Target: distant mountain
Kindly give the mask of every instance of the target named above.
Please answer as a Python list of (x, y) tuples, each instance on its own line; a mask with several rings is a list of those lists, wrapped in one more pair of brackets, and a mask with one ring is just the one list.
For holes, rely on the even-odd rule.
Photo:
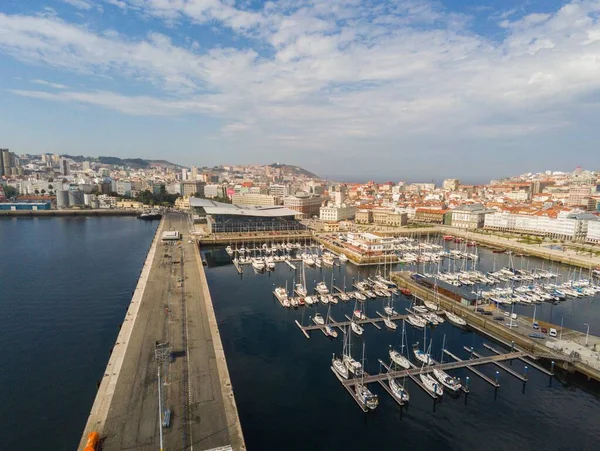
[(319, 176), (298, 166), (275, 163), (268, 165), (273, 168), (280, 168), (284, 174), (301, 176), (305, 176), (311, 178), (319, 178)]
[(104, 156), (95, 157), (75, 156), (65, 154), (60, 156), (62, 157), (71, 159), (77, 162), (90, 161), (104, 164), (122, 166), (129, 166), (135, 168), (144, 168), (160, 166), (167, 167), (174, 167), (178, 168), (182, 166), (163, 160), (148, 160), (137, 158), (126, 158), (124, 159), (116, 157)]

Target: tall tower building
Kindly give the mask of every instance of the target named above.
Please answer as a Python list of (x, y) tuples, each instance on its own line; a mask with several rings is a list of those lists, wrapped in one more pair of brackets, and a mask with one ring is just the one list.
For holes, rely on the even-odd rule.
[(193, 181), (197, 181), (198, 177), (198, 169), (196, 166), (192, 166), (191, 171), (191, 180)]
[(59, 161), (59, 170), (61, 174), (61, 175), (66, 176), (70, 174), (70, 166), (68, 160), (61, 158)]

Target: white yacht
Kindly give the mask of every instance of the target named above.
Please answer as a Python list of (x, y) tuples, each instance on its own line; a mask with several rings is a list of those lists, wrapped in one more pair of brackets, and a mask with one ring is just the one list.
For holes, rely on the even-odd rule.
[(318, 299), (317, 301), (313, 296), (305, 296), (304, 299), (306, 304), (310, 306), (311, 306), (316, 303), (318, 303)]
[(388, 317), (386, 317), (385, 319), (384, 317), (384, 322), (385, 326), (389, 328), (391, 330), (395, 330), (397, 329), (397, 325)]
[(460, 380), (449, 375), (445, 371), (434, 368), (433, 371), (434, 375), (442, 385), (453, 392), (457, 392), (461, 387)]
[(273, 292), (275, 296), (280, 302), (283, 306), (288, 299), (288, 295), (286, 289), (282, 287), (276, 287)]
[(295, 285), (295, 291), (298, 295), (302, 297), (306, 297), (307, 295), (308, 294), (306, 289), (303, 284), (300, 283)]
[(227, 246), (226, 249), (226, 253), (231, 256), (233, 253), (233, 248), (232, 250), (231, 246)]
[(409, 315), (406, 319), (407, 322), (411, 325), (418, 328), (423, 328), (426, 326), (426, 322), (424, 320), (417, 316), (413, 315)]
[(388, 305), (384, 307), (384, 312), (389, 316), (395, 316), (399, 315), (398, 312), (393, 309), (393, 307)]
[(322, 259), (322, 263), (327, 266), (334, 266), (334, 259), (332, 256), (328, 255), (323, 255)]
[(353, 316), (359, 320), (363, 320), (367, 319), (367, 317), (361, 310), (357, 309), (356, 308), (353, 312)]
[(351, 373), (356, 376), (361, 376), (363, 373), (363, 368), (360, 362), (359, 362), (353, 358), (349, 355), (344, 355), (343, 360), (343, 362), (346, 367), (350, 372)]
[(373, 410), (378, 406), (378, 396), (374, 394), (368, 389), (366, 385), (357, 382), (355, 385), (355, 392), (360, 403), (367, 407), (368, 409)]
[(316, 285), (315, 290), (316, 292), (322, 295), (325, 295), (329, 293), (329, 291), (325, 283), (324, 282), (320, 282)]
[(265, 263), (263, 259), (259, 258), (252, 258), (251, 262), (252, 266), (255, 270), (259, 272), (264, 270), (265, 268)]
[(361, 326), (353, 321), (351, 323), (351, 328), (354, 333), (360, 336), (361, 335), (363, 334), (364, 330)]
[(339, 259), (340, 263), (346, 263), (348, 260), (347, 256), (344, 254), (339, 254)]
[(422, 351), (417, 348), (414, 348), (413, 351), (416, 359), (426, 365), (431, 365), (434, 363), (431, 358), (430, 354), (427, 353)]
[(345, 379), (348, 379), (349, 375), (348, 369), (344, 364), (343, 360), (338, 358), (336, 358), (335, 354), (333, 354), (332, 361), (332, 367), (336, 372), (338, 374)]
[(267, 257), (265, 258), (265, 262), (266, 268), (270, 271), (271, 271), (275, 269), (275, 262), (273, 257)]
[(464, 327), (468, 324), (467, 323), (464, 319), (453, 313), (446, 311), (445, 313), (447, 318), (449, 322), (456, 326), (460, 327)]
[(443, 390), (441, 384), (428, 374), (420, 374), (419, 376), (423, 384), (427, 390), (434, 394), (438, 396), (443, 396)]
[(325, 321), (321, 314), (317, 312), (312, 319), (315, 324), (318, 325), (324, 325), (325, 323)]
[(363, 302), (367, 299), (365, 295), (357, 291), (355, 292), (354, 293), (354, 297), (359, 301)]
[(434, 312), (438, 310), (438, 305), (430, 301), (425, 301), (423, 302), (426, 308)]
[(395, 379), (391, 378), (387, 381), (389, 382), (389, 386), (392, 392), (396, 398), (403, 402), (409, 402), (410, 397), (408, 393), (404, 388), (402, 384), (401, 384)]
[(345, 302), (350, 300), (350, 298), (347, 293), (342, 292), (339, 294), (339, 298), (343, 301)]
[(394, 349), (390, 349), (389, 352), (390, 358), (392, 362), (401, 367), (405, 369), (410, 369), (411, 367), (410, 361), (405, 357)]

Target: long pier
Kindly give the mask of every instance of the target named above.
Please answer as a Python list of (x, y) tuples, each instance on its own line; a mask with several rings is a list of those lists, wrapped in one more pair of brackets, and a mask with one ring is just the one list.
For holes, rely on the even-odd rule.
[[(385, 318), (370, 318), (359, 320), (357, 319), (353, 320), (349, 317), (345, 315), (348, 321), (337, 322), (330, 315), (330, 320), (328, 324), (339, 329), (344, 333), (346, 333), (346, 331), (351, 324), (353, 322), (360, 325), (367, 324), (372, 324), (375, 328), (381, 329), (378, 323), (384, 322)], [(315, 330), (319, 330), (324, 331), (326, 326), (324, 325), (317, 325), (303, 326), (296, 320), (295, 322), (307, 338), (311, 338), (308, 332)], [(393, 321), (405, 319), (408, 315), (397, 315), (391, 316), (388, 318)]]
[[(516, 359), (529, 355), (522, 351), (517, 351), (509, 353), (470, 360), (462, 360), (446, 363), (408, 369), (406, 370), (392, 371), (375, 375), (365, 376), (363, 380), (364, 384), (377, 382), (380, 380), (384, 380), (390, 377), (395, 378), (412, 377), (432, 372), (434, 368), (445, 371), (448, 370), (477, 366)], [(343, 381), (343, 384), (351, 386), (357, 382), (350, 379)]]
[[(209, 291), (199, 251), (188, 231), (186, 216), (176, 213), (168, 213), (161, 221), (103, 377), (78, 449), (83, 449), (89, 432), (96, 431), (101, 435), (103, 450), (158, 449), (208, 449), (226, 447), (235, 450), (246, 450), (230, 379)], [(182, 242), (160, 242), (162, 230), (180, 230), (183, 236)], [(166, 427), (159, 426), (168, 416), (169, 423)]]

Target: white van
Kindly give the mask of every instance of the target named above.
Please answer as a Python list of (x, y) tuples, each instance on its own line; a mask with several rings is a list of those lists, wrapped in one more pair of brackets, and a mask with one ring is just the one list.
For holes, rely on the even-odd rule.
[(549, 331), (549, 336), (553, 337), (557, 337), (557, 330), (554, 328), (550, 328)]

